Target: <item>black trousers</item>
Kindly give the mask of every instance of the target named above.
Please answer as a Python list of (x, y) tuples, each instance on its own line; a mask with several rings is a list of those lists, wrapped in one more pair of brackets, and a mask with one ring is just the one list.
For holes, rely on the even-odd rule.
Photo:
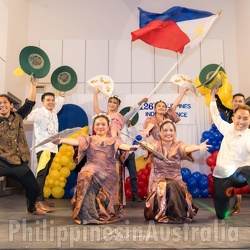
[[(46, 181), (46, 176), (48, 175), (49, 169), (54, 158), (56, 154), (54, 153), (49, 154), (51, 155), (50, 159), (46, 165), (44, 169), (40, 170), (37, 174), (37, 177), (36, 177), (38, 184), (40, 188), (40, 193), (38, 197), (37, 196), (37, 201), (45, 201), (43, 189), (44, 189), (45, 179)], [(40, 158), (43, 151), (39, 151), (37, 154), (37, 162), (39, 163)]]
[(134, 197), (138, 197), (138, 187), (136, 171), (135, 155), (133, 151), (128, 157), (124, 163), (124, 166), (126, 166), (128, 170), (130, 178), (130, 183), (132, 192)]
[(0, 176), (8, 176), (18, 181), (22, 185), (25, 190), (27, 201), (27, 209), (30, 213), (35, 211), (35, 203), (40, 191), (40, 189), (35, 177), (33, 173), (29, 167), (27, 162), (23, 162), (19, 165), (13, 165), (2, 159), (0, 159)]
[(249, 185), (250, 187), (250, 166), (244, 166), (237, 169), (234, 174), (226, 178), (221, 178), (213, 177), (214, 185), (214, 198), (213, 196), (216, 214), (219, 219), (223, 219), (228, 216), (231, 210), (237, 202), (237, 198), (234, 194), (234, 188), (241, 188), (247, 185)]

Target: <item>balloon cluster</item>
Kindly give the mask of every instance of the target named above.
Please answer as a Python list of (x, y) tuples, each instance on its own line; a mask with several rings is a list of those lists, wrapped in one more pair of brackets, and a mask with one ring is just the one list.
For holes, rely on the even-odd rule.
[(222, 143), (223, 136), (217, 128), (215, 124), (212, 124), (212, 126), (210, 130), (208, 131), (204, 131), (200, 140), (201, 143), (208, 139), (208, 140), (207, 144), (212, 146), (208, 149), (208, 152), (213, 153), (211, 152), (216, 151), (220, 149), (221, 141)]
[[(217, 93), (220, 98), (220, 99), (224, 105), (225, 106), (228, 108), (232, 109), (232, 102), (231, 104), (232, 98), (232, 93), (231, 95), (232, 89), (232, 85), (230, 84), (226, 75), (224, 72), (220, 71), (220, 72), (216, 78), (215, 77), (214, 81), (217, 81), (219, 76), (221, 79), (222, 85), (219, 89), (218, 93)], [(203, 86), (202, 86), (198, 88), (197, 87), (198, 92), (202, 95), (205, 96), (205, 102), (208, 107), (210, 103), (210, 94), (211, 90), (210, 89)], [(200, 86), (201, 84), (199, 80), (199, 77), (197, 77), (194, 81), (194, 82), (196, 86)]]
[[(149, 162), (147, 163), (146, 163), (145, 167), (137, 171), (138, 192), (138, 196), (141, 198), (144, 198), (148, 196), (148, 187), (149, 179), (151, 168), (150, 162)], [(133, 194), (131, 188), (130, 181), (130, 177), (127, 177), (125, 181), (125, 196), (128, 198), (132, 198)]]
[(207, 197), (210, 195), (209, 184), (209, 178), (208, 176), (197, 171), (192, 173), (191, 172), (188, 168), (183, 167), (182, 169), (181, 167), (182, 180), (187, 184), (187, 188), (190, 193), (191, 193), (192, 197), (196, 198), (200, 196), (203, 197)]
[[(55, 198), (61, 198), (64, 196), (65, 192), (64, 188), (66, 185), (67, 179), (70, 175), (71, 171), (75, 169), (76, 165), (73, 160), (73, 148), (74, 147), (63, 144), (59, 149), (58, 153), (54, 157), (50, 167), (48, 175), (46, 176), (44, 188), (44, 197), (48, 197), (52, 195)], [(76, 133), (68, 137), (69, 138), (76, 138), (84, 134), (88, 134), (88, 127), (86, 126)]]

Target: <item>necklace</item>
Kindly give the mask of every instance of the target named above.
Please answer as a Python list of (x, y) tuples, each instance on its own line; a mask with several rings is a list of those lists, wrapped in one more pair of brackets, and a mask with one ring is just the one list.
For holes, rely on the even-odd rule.
[[(172, 142), (170, 145), (170, 147), (167, 147), (166, 145), (167, 151), (167, 156), (170, 154), (171, 150), (171, 146)], [(164, 156), (163, 142), (161, 139), (161, 151)]]

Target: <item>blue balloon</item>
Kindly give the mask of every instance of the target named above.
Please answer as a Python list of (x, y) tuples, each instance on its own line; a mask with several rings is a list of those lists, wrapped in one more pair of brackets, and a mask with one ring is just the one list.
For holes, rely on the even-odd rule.
[(198, 187), (202, 190), (206, 188), (208, 188), (208, 184), (209, 184), (208, 180), (204, 178), (200, 178), (202, 179), (198, 180)]
[(182, 169), (181, 167), (182, 180), (187, 183), (188, 180), (191, 176), (191, 171), (187, 168), (183, 167)]
[(205, 142), (203, 141), (207, 140), (202, 137), (200, 140), (200, 143)]
[(206, 189), (202, 189), (200, 192), (201, 197), (205, 197), (204, 198), (209, 196), (210, 194), (210, 192), (208, 188), (204, 188)]
[(217, 132), (214, 132), (214, 136), (217, 141), (218, 141), (222, 140), (223, 136), (219, 131), (215, 131)]
[(191, 189), (197, 187), (197, 181), (192, 177), (190, 177), (187, 182), (188, 189)]
[(217, 126), (214, 124), (212, 124), (212, 129), (217, 130), (218, 130)]
[(218, 143), (215, 147), (216, 152), (217, 151), (220, 150), (220, 143), (218, 146)]
[(215, 137), (213, 133), (211, 132), (210, 131), (209, 138), (207, 138), (211, 141), (215, 139)]
[(195, 187), (190, 189), (189, 190), (189, 191), (191, 194), (193, 198), (198, 198), (200, 196), (201, 192), (199, 188)]
[(212, 140), (210, 144), (210, 139), (208, 144), (214, 146), (215, 147), (218, 143), (218, 141), (216, 140)]
[(226, 121), (226, 116), (222, 113), (220, 113), (220, 117), (225, 121)]
[(193, 172), (191, 176), (193, 178), (197, 181), (200, 179), (201, 175), (201, 173), (197, 171), (195, 172)]
[(133, 141), (132, 145), (138, 145), (138, 142), (137, 141)]
[(202, 137), (204, 140), (209, 139), (211, 133), (209, 131), (205, 131), (202, 133)]
[(201, 178), (199, 179), (206, 179), (208, 182), (208, 176), (205, 174), (201, 174)]
[(138, 135), (134, 138), (137, 138), (135, 139), (139, 141), (142, 140), (142, 136), (140, 135)]
[(212, 146), (208, 148), (210, 149), (206, 150), (211, 153), (215, 151), (215, 149), (216, 151), (215, 146)]

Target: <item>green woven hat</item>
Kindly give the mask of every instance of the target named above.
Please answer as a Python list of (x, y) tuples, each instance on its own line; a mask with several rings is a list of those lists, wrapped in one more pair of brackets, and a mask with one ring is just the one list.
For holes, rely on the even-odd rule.
[(33, 74), (37, 78), (41, 78), (45, 77), (48, 73), (50, 69), (50, 61), (46, 53), (41, 49), (35, 46), (28, 46), (24, 48), (23, 48), (19, 56), (19, 62), (21, 67), (25, 73), (29, 75)]
[[(220, 65), (216, 64), (210, 64), (206, 66), (205, 66), (201, 71), (199, 75), (199, 80), (201, 84), (201, 86), (208, 87), (206, 88), (212, 89), (216, 83), (217, 86), (218, 84), (217, 82), (213, 82), (220, 71), (223, 71), (225, 74), (225, 72), (224, 68)], [(218, 87), (220, 87), (219, 85)]]
[(64, 91), (62, 92), (68, 91), (75, 87), (77, 83), (77, 75), (76, 73), (71, 67), (67, 66), (63, 66), (59, 67), (52, 73), (51, 78), (51, 82), (54, 88), (60, 91)]

